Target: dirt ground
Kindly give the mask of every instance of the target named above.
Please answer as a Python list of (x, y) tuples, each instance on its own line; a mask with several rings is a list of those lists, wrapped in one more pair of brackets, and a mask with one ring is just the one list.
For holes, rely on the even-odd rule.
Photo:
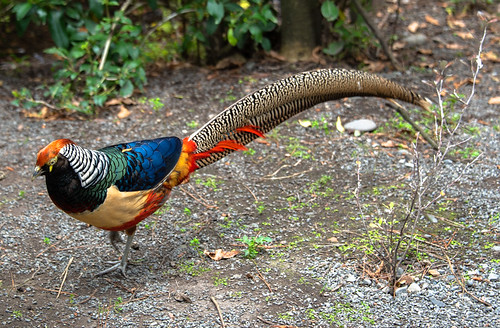
[[(31, 180), (37, 150), (56, 138), (69, 138), (83, 146), (94, 149), (111, 144), (167, 135), (186, 136), (236, 99), (271, 82), (296, 72), (324, 67), (313, 63), (287, 64), (267, 59), (235, 69), (220, 71), (187, 66), (163, 70), (150, 77), (144, 97), (161, 99), (165, 106), (156, 111), (143, 104), (128, 107), (130, 115), (122, 120), (117, 117), (118, 108), (103, 112), (91, 120), (64, 119), (46, 120), (27, 118), (24, 111), (10, 105), (12, 89), (40, 84), (44, 79), (35, 72), (4, 70), (0, 85), (0, 211), (0, 325), (12, 327), (222, 327), (219, 311), (227, 327), (272, 327), (447, 326), (438, 319), (426, 323), (410, 313), (392, 316), (380, 303), (363, 297), (355, 303), (345, 286), (353, 285), (359, 293), (365, 293), (363, 283), (383, 295), (384, 279), (366, 277), (364, 250), (357, 238), (368, 229), (360, 217), (389, 216), (387, 208), (391, 202), (402, 211), (411, 197), (411, 153), (398, 145), (409, 145), (408, 135), (384, 100), (349, 99), (317, 106), (282, 125), (261, 142), (251, 143), (249, 152), (233, 154), (222, 161), (195, 174), (189, 183), (175, 190), (166, 207), (140, 224), (126, 279), (117, 272), (96, 278), (95, 273), (107, 267), (118, 255), (109, 245), (106, 233), (74, 220), (56, 209), (48, 197), (43, 179)], [(436, 281), (450, 275), (449, 264), (475, 267), (473, 263), (497, 263), (500, 187), (499, 105), (489, 104), (490, 98), (499, 96), (499, 28), (497, 23), (490, 26), (484, 46), (484, 62), (474, 100), (464, 119), (466, 126), (460, 134), (473, 139), (461, 147), (465, 151), (450, 161), (458, 171), (465, 168), (474, 149), (484, 154), (444, 199), (428, 211), (437, 220), (421, 219), (418, 232), (427, 237), (423, 246), (425, 259), (444, 272)], [(431, 70), (445, 61), (454, 63), (449, 69), (448, 90), (458, 87), (463, 94), (470, 90), (470, 60), (477, 49), (482, 30), (477, 15), (467, 15), (452, 23), (442, 7), (435, 5), (419, 6), (408, 4), (403, 10), (413, 15), (403, 22), (405, 28), (413, 21), (421, 23), (420, 31), (427, 36), (427, 43), (412, 47), (406, 46), (397, 53), (408, 68), (406, 72), (379, 72), (385, 76), (436, 100), (435, 90), (427, 84), (436, 77)], [(215, 262), (203, 254), (203, 250), (243, 250), (241, 236), (271, 237), (270, 248), (261, 251), (253, 261), (240, 256)], [(345, 122), (358, 118), (371, 118), (384, 129), (358, 137), (339, 133), (334, 126), (338, 115)], [(474, 302), (474, 308), (494, 326), (499, 314), (496, 307)], [(361, 199), (367, 211), (362, 216), (352, 195), (358, 184), (357, 160), (360, 164)], [(347, 304), (350, 308), (326, 314), (324, 304)], [(421, 148), (424, 161), (432, 161), (432, 151), (425, 144)], [(451, 167), (441, 179), (448, 182), (456, 172)], [(410, 262), (414, 268), (424, 260), (415, 255)], [(341, 272), (334, 282), (329, 280), (333, 268)], [(433, 251), (426, 244), (446, 245)], [(433, 307), (421, 317), (433, 318)], [(435, 17), (440, 25), (434, 25), (425, 15)], [(393, 147), (380, 146), (389, 141), (397, 144)], [(357, 244), (357, 251), (346, 247)], [(326, 66), (345, 66), (342, 62)], [(389, 308), (393, 301), (384, 301)], [(461, 33), (471, 33), (472, 39)]]

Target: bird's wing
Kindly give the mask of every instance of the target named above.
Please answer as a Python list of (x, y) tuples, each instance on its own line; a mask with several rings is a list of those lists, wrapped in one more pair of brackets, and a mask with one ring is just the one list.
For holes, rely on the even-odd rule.
[(117, 178), (113, 183), (120, 191), (137, 191), (153, 189), (165, 180), (174, 168), (178, 160), (182, 150), (182, 143), (180, 139), (176, 137), (165, 137), (156, 139), (138, 141), (115, 145), (101, 149), (102, 152), (107, 153), (110, 158), (110, 168), (111, 174)]

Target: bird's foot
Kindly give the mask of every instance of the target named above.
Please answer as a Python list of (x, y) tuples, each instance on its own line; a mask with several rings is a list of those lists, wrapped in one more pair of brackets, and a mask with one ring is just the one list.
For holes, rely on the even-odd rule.
[(126, 273), (127, 261), (122, 261), (124, 260), (120, 261), (106, 262), (109, 264), (115, 264), (110, 267), (104, 270), (97, 273), (96, 276), (101, 276), (106, 274), (117, 270), (121, 270), (122, 275), (126, 278), (128, 278), (127, 274)]

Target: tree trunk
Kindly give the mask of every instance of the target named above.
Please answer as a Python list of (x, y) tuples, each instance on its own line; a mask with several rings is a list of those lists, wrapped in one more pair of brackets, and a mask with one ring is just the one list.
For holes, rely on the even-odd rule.
[(281, 33), (281, 54), (289, 61), (294, 62), (301, 60), (306, 60), (311, 58), (313, 49), (319, 44), (319, 40), (321, 25), (320, 3), (316, 0), (281, 0), (281, 14), (282, 18)]

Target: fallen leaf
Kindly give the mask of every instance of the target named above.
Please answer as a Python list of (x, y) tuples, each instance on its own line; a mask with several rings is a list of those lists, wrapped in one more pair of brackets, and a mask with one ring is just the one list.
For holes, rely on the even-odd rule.
[(118, 105), (122, 104), (122, 100), (118, 98), (114, 98), (112, 99), (111, 99), (105, 102), (105, 106), (111, 106)]
[(458, 31), (454, 33), (456, 34), (456, 35), (465, 40), (468, 39), (473, 39), (474, 37), (471, 32), (466, 32)]
[(441, 25), (438, 20), (433, 17), (429, 15), (426, 15), (425, 18), (426, 21), (431, 24), (437, 26), (441, 26)]
[(336, 123), (336, 127), (339, 132), (344, 133), (345, 131), (345, 129), (342, 124), (340, 116), (338, 116), (337, 119)]
[(337, 243), (339, 242), (337, 238), (335, 237), (331, 237), (326, 240), (333, 243)]
[(406, 45), (406, 43), (401, 41), (397, 41), (392, 45), (392, 49), (396, 51), (399, 50), (404, 49)]
[(123, 119), (129, 116), (130, 115), (130, 111), (123, 105), (122, 106), (121, 104), (119, 114), (118, 112), (117, 116), (119, 119)]
[(211, 258), (212, 260), (217, 261), (224, 259), (232, 258), (233, 257), (240, 253), (238, 250), (233, 250), (228, 252), (221, 249), (217, 249), (215, 252), (211, 252), (207, 250), (204, 250), (204, 254)]
[(482, 59), (487, 60), (489, 60), (495, 62), (500, 62), (500, 58), (497, 54), (492, 51), (488, 51), (481, 54)]
[(254, 142), (262, 144), (269, 145), (267, 146), (271, 145), (266, 139), (258, 138), (255, 140), (254, 141)]
[(186, 295), (183, 293), (179, 292), (175, 292), (173, 296), (175, 300), (179, 302), (192, 303), (191, 299)]
[[(465, 85), (471, 85), (473, 82), (472, 78), (469, 77), (457, 82), (453, 82), (454, 88), (458, 90), (461, 87)], [(476, 84), (479, 84), (479, 82), (480, 81), (476, 80)]]
[(495, 96), (497, 97), (492, 97), (488, 100), (488, 104), (499, 105), (500, 105), (500, 96)]
[(312, 125), (311, 121), (306, 119), (303, 120), (299, 119), (299, 121), (298, 121), (301, 126), (304, 127), (311, 127)]
[(456, 19), (451, 16), (448, 16), (447, 21), (448, 26), (451, 28), (465, 28), (466, 26), (465, 22), (464, 21), (460, 19)]
[(435, 277), (439, 277), (440, 275), (439, 271), (438, 271), (435, 269), (429, 269), (428, 272), (431, 276)]
[(382, 142), (381, 145), (382, 147), (387, 148), (396, 148), (398, 145), (392, 140), (387, 140), (389, 141)]
[(399, 279), (399, 283), (402, 284), (410, 285), (413, 281), (414, 283), (414, 278), (409, 275), (404, 275)]
[(364, 63), (368, 65), (367, 70), (371, 72), (379, 72), (383, 71), (386, 67), (386, 65), (384, 62), (378, 61), (373, 61), (365, 60)]
[(454, 50), (458, 50), (465, 49), (465, 46), (461, 44), (455, 43), (450, 43), (452, 44), (447, 44), (444, 46), (448, 49)]
[(421, 48), (417, 50), (419, 51), (418, 52), (425, 55), (432, 55), (433, 53), (434, 52), (430, 49), (425, 49)]
[(483, 281), (483, 278), (480, 276), (475, 276), (470, 279), (478, 281)]
[(417, 21), (415, 21), (413, 22), (408, 25), (408, 29), (411, 33), (415, 33), (418, 29), (420, 25)]

